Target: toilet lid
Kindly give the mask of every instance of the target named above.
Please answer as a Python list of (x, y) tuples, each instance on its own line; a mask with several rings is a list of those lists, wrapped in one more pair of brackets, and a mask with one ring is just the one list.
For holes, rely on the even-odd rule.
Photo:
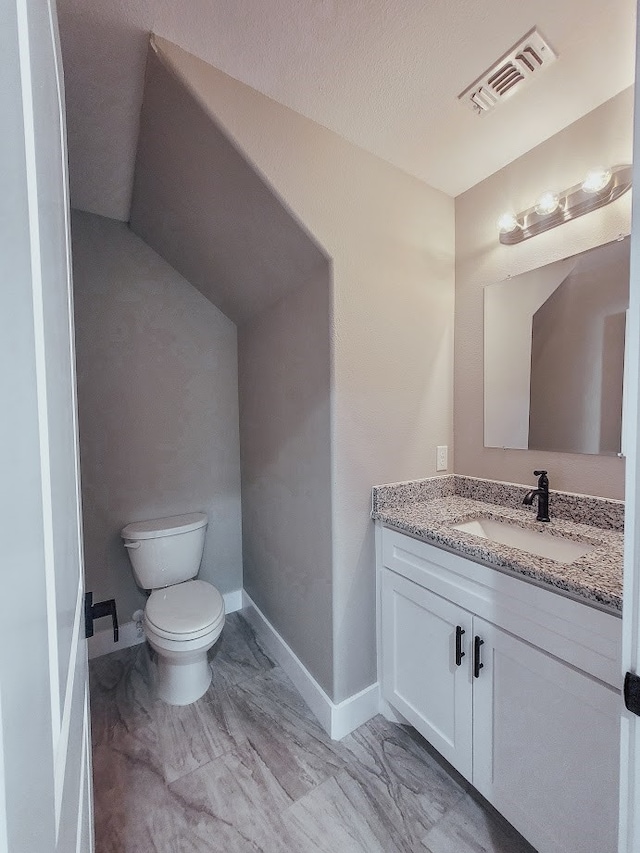
[(214, 586), (202, 580), (192, 580), (179, 584), (153, 591), (147, 602), (145, 614), (148, 621), (162, 631), (177, 634), (190, 634), (203, 630), (219, 620), (224, 613), (224, 604), (222, 596)]
[(175, 516), (152, 520), (131, 523), (122, 528), (121, 535), (122, 539), (137, 540), (153, 539), (187, 533), (206, 526), (208, 522), (207, 514), (199, 512), (183, 515)]

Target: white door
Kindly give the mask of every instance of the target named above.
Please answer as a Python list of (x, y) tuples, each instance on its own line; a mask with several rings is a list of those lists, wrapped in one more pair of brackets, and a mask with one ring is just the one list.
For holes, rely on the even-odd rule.
[(471, 636), (472, 616), (464, 609), (385, 568), (382, 574), (382, 657), (384, 698), (408, 720), (457, 770), (470, 780), (472, 767), (472, 731)]
[(15, 853), (86, 853), (93, 850), (90, 747), (88, 733), (87, 657), (83, 615), (83, 578), (78, 465), (64, 106), (56, 12), (52, 0), (6, 0), (0, 4), (0, 114), (2, 121), (0, 140), (0, 528), (2, 547), (0, 568), (0, 850)]
[[(623, 672), (640, 673), (640, 520), (637, 515), (640, 510), (640, 84), (640, 51), (636, 50), (636, 68), (633, 205), (631, 241), (630, 298), (625, 374), (625, 403), (623, 437), (623, 448), (627, 456), (625, 496), (626, 501), (623, 612)], [(619, 853), (637, 853), (640, 849), (640, 717), (622, 709)], [(640, 27), (640, 3), (638, 3), (637, 26)]]
[(473, 785), (542, 853), (614, 853), (616, 848), (619, 778), (618, 753), (620, 722), (620, 694), (570, 665), (474, 616), (474, 634), (482, 638), (481, 659), (483, 665), (474, 681), (473, 718)]

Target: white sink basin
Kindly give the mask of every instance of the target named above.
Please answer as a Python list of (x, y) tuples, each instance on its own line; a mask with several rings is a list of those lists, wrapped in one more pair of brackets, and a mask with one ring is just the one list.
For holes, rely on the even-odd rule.
[(596, 546), (590, 544), (552, 535), (546, 532), (533, 530), (507, 522), (500, 522), (493, 519), (477, 518), (463, 523), (452, 525), (453, 529), (459, 530), (491, 541), (509, 546), (529, 553), (548, 558), (560, 563), (568, 564), (594, 550)]

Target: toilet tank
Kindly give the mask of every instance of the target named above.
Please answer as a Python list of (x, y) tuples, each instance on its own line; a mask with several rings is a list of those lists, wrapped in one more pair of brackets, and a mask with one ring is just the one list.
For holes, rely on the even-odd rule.
[(129, 524), (122, 529), (121, 535), (128, 552), (137, 584), (144, 589), (156, 589), (187, 581), (197, 576), (201, 562), (208, 519), (206, 514), (200, 512)]

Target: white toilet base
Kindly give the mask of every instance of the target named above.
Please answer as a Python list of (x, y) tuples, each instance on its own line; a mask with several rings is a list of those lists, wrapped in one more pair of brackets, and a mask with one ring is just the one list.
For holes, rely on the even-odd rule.
[(207, 691), (212, 679), (212, 674), (205, 651), (198, 659), (187, 662), (178, 662), (166, 658), (159, 654), (158, 659), (157, 695), (169, 705), (180, 706), (191, 704), (201, 698)]
[(224, 615), (214, 628), (204, 636), (184, 641), (176, 641), (159, 636), (152, 631), (149, 625), (145, 623), (145, 631), (148, 642), (157, 653), (157, 674), (156, 691), (159, 698), (171, 705), (181, 706), (190, 704), (201, 698), (208, 689), (212, 679), (212, 674), (207, 657), (208, 650), (212, 648), (221, 633), (224, 622)]

